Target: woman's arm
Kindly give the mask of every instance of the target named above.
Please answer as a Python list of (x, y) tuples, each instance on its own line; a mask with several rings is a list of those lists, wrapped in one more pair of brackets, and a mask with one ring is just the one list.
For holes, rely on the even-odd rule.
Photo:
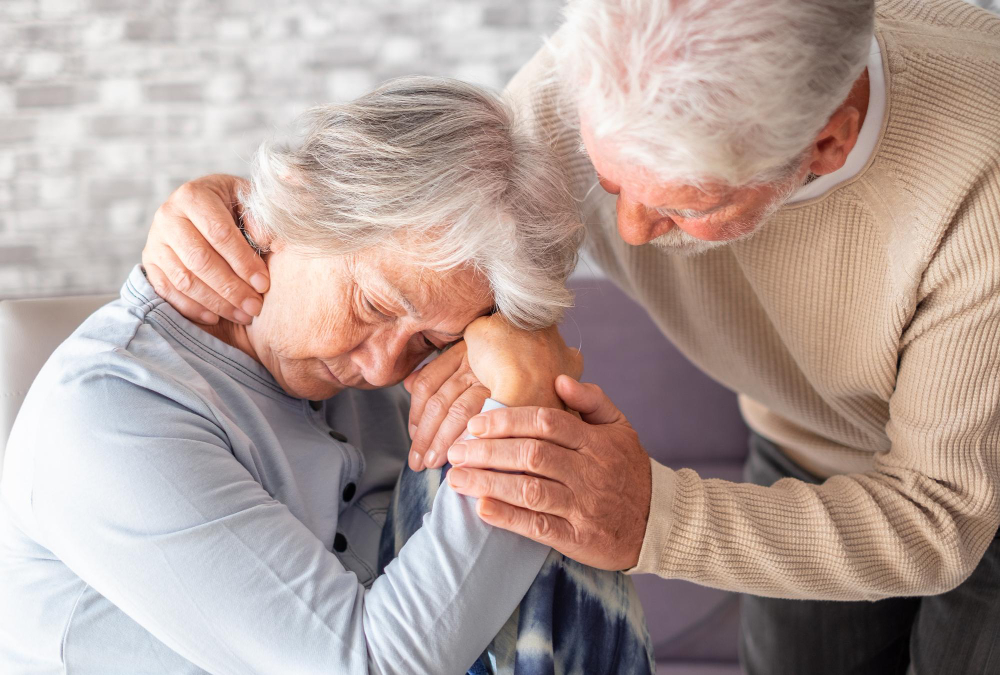
[(41, 541), (87, 583), (183, 657), (212, 673), (288, 672), (311, 673), (461, 673), (475, 660), (516, 606), (542, 564), (547, 548), (480, 522), (471, 502), (443, 485), (424, 524), (368, 592), (283, 504), (273, 499), (231, 454), (225, 436), (206, 414), (198, 414), (128, 372), (127, 355), (103, 372), (65, 380), (46, 406), (62, 413), (59, 425), (37, 425), (32, 513)]

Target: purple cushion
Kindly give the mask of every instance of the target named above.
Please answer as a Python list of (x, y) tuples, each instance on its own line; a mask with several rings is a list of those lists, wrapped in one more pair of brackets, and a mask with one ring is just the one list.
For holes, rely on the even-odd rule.
[(585, 361), (584, 380), (598, 384), (625, 414), (636, 429), (647, 451), (657, 460), (670, 464), (683, 464), (690, 461), (744, 460), (748, 432), (739, 414), (734, 394), (709, 378), (694, 366), (669, 343), (643, 309), (608, 280), (589, 279), (575, 282), (576, 305), (568, 314), (561, 330), (568, 346), (581, 346)]
[(678, 662), (658, 661), (656, 675), (741, 675), (742, 671), (736, 663), (692, 662)]
[[(581, 346), (585, 359), (584, 380), (599, 384), (633, 424), (650, 456), (673, 468), (690, 467), (704, 477), (739, 481), (746, 452), (748, 431), (739, 414), (734, 394), (703, 374), (669, 343), (643, 309), (607, 280), (576, 281), (577, 302), (561, 328), (568, 345)], [(644, 607), (658, 663), (658, 675), (733, 675), (737, 672), (738, 596), (678, 580), (664, 580), (647, 574), (633, 577)]]
[[(739, 615), (739, 598), (737, 594), (722, 591), (679, 580), (669, 580), (650, 575), (635, 575), (633, 579), (642, 602), (657, 660), (736, 662)], [(738, 463), (689, 464), (701, 477), (739, 481), (743, 467)]]

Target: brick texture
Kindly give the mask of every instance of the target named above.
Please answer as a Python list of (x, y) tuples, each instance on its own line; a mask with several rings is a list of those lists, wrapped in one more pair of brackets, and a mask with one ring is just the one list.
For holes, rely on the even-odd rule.
[(499, 88), (529, 58), (558, 23), (561, 0), (338, 0), (329, 3), (310, 0), (206, 0), (198, 3), (167, 0), (0, 0), (0, 298), (116, 291), (139, 256), (151, 218), (158, 205), (184, 180), (211, 172), (245, 173), (245, 160), (260, 140), (311, 104), (353, 98), (392, 76), (415, 73), (454, 76)]
[[(169, 193), (186, 179), (213, 172), (245, 173), (245, 159), (266, 134), (312, 104), (355, 97), (390, 77), (414, 73), (454, 76), (494, 87), (502, 86), (557, 24), (562, 0), (285, 0), (279, 3), (262, 0), (145, 0), (0, 0), (0, 298), (115, 291), (139, 256), (153, 212)], [(978, 4), (1000, 10), (1000, 0), (978, 0)]]

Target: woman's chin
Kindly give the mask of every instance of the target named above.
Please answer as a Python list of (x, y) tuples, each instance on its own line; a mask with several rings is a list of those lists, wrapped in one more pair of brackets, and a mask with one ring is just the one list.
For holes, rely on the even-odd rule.
[(278, 383), (285, 392), (285, 393), (294, 398), (317, 401), (327, 399), (332, 397), (344, 389), (346, 387), (334, 385), (328, 382), (320, 381), (297, 381), (293, 382), (279, 381)]

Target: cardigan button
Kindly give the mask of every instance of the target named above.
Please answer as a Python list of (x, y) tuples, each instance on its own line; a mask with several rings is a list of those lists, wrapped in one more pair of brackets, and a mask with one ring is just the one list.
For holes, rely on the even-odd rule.
[(353, 498), (356, 493), (356, 484), (350, 481), (344, 488), (342, 495), (344, 501), (349, 502)]
[(333, 545), (333, 550), (338, 553), (344, 553), (347, 549), (347, 541), (345, 536), (340, 533), (336, 533)]
[(348, 441), (347, 437), (341, 433), (334, 430), (330, 430), (329, 433), (330, 437), (340, 442), (345, 443)]

